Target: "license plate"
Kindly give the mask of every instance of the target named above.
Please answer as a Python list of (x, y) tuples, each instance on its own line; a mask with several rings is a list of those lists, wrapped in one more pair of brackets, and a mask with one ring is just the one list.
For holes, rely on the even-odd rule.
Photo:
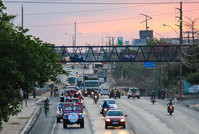
[(118, 124), (118, 122), (113, 122), (113, 124)]

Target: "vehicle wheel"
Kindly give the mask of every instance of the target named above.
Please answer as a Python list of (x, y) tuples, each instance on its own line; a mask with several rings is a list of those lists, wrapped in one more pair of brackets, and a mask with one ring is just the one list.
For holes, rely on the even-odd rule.
[(57, 118), (57, 122), (60, 122), (60, 118)]
[(123, 127), (124, 130), (126, 127), (125, 125), (121, 127)]
[(83, 128), (84, 128), (84, 120), (80, 123), (80, 127)]
[(111, 96), (108, 97), (111, 98)]
[(153, 105), (155, 103), (153, 100)]
[(67, 128), (67, 124), (66, 121), (63, 120), (63, 128)]
[(108, 127), (105, 123), (105, 129), (109, 128)]
[(119, 95), (119, 100), (121, 98)]
[(138, 99), (140, 99), (140, 96), (138, 96)]
[(170, 112), (170, 115), (172, 115), (172, 112)]
[(128, 100), (130, 97), (131, 96), (128, 96)]

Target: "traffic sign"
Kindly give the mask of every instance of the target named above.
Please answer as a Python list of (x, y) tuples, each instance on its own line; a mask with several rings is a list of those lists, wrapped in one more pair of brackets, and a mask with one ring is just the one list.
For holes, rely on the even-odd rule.
[(156, 63), (154, 62), (144, 62), (144, 67), (149, 68), (155, 68), (156, 67)]

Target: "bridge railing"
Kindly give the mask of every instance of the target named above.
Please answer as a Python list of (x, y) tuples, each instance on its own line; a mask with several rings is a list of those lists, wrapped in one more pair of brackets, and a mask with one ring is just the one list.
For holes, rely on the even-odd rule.
[[(180, 60), (180, 46), (178, 45), (154, 45), (152, 46), (55, 46), (55, 51), (60, 54), (62, 58), (64, 58), (68, 57), (68, 61), (66, 62), (179, 62)], [(183, 45), (182, 49), (184, 53), (185, 52), (188, 52), (190, 46), (188, 45)]]

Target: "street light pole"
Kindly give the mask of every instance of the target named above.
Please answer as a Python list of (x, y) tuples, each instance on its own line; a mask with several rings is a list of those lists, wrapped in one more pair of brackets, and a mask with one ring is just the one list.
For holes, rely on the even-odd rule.
[(163, 24), (163, 26), (167, 26), (171, 28), (178, 36), (180, 36), (176, 30), (171, 26), (166, 24)]

